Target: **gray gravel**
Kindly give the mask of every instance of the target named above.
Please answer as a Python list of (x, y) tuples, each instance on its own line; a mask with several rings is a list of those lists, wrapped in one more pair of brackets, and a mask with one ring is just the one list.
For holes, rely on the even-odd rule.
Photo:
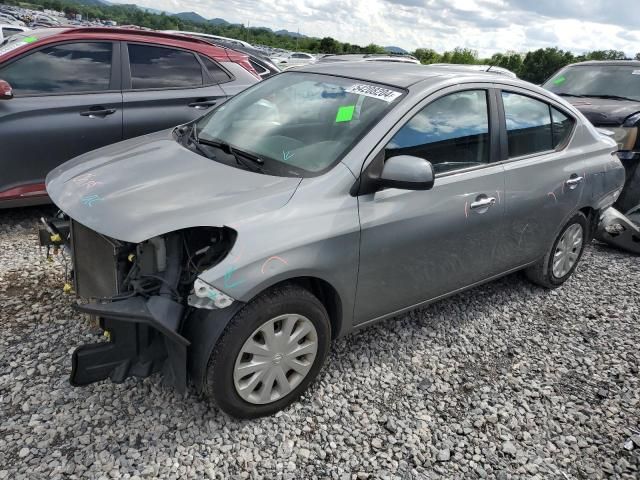
[(42, 209), (26, 209), (0, 213), (0, 479), (75, 478), (336, 478), (340, 479), (393, 478), (536, 478), (541, 479), (640, 478), (640, 280), (640, 258), (592, 244), (572, 280), (552, 293), (530, 285), (518, 274), (367, 329), (334, 343), (328, 363), (312, 389), (297, 403), (276, 416), (255, 421), (234, 421), (199, 400), (193, 393), (183, 396), (161, 385), (157, 377), (117, 385), (106, 383), (79, 389), (69, 386), (70, 354), (77, 344), (95, 341), (100, 333), (87, 319), (77, 317), (70, 308), (71, 298), (62, 293), (62, 267), (44, 261), (32, 229)]

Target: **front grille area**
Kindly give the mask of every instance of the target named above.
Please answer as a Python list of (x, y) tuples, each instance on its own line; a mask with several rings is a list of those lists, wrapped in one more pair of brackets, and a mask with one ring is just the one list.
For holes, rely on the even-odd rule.
[(95, 298), (110, 297), (118, 293), (121, 280), (118, 269), (118, 258), (119, 246), (118, 242), (100, 234), (73, 220), (71, 226), (71, 242), (73, 255), (74, 277), (74, 284), (77, 295), (83, 298)]

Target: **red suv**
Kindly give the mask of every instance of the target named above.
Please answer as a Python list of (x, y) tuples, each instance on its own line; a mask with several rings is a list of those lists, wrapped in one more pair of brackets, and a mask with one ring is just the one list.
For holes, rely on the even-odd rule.
[(0, 208), (49, 202), (44, 186), (45, 175), (54, 167), (85, 152), (126, 139), (186, 123), (202, 115), (215, 106), (261, 79), (244, 54), (217, 46), (197, 38), (149, 31), (115, 28), (53, 28), (31, 31), (12, 36), (0, 44)]

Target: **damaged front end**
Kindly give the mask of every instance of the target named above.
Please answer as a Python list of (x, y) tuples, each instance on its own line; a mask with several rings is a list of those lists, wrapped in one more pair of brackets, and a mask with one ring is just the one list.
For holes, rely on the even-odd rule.
[[(216, 309), (229, 307), (235, 300), (197, 278), (202, 271), (222, 261), (231, 249), (236, 239), (236, 231), (225, 227), (202, 227), (187, 229), (158, 236), (137, 244), (117, 240), (98, 233), (71, 219), (67, 228), (60, 223), (46, 222), (40, 237), (46, 240), (51, 228), (66, 232), (59, 237), (67, 241), (71, 251), (73, 284), (79, 300), (75, 308), (98, 319), (101, 328), (105, 330), (108, 341), (78, 347), (72, 355), (71, 385), (81, 386), (105, 379), (118, 383), (131, 376), (145, 377), (162, 370), (165, 381), (183, 392), (187, 387), (187, 350), (191, 342), (183, 334), (185, 323), (193, 309)], [(49, 239), (60, 239), (52, 234)]]

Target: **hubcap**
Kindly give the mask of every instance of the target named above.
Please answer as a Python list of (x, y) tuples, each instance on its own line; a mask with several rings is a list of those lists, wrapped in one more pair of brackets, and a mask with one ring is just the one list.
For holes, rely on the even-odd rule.
[(581, 251), (583, 240), (583, 229), (581, 225), (576, 223), (566, 229), (556, 247), (554, 255), (552, 273), (557, 278), (563, 278), (571, 269), (575, 264)]
[(317, 332), (312, 322), (306, 317), (296, 314), (287, 314), (273, 318), (256, 329), (245, 342), (240, 351), (236, 360), (234, 370), (234, 385), (241, 398), (252, 404), (267, 404), (284, 397), (297, 387), (310, 371), (316, 357), (318, 344)]

